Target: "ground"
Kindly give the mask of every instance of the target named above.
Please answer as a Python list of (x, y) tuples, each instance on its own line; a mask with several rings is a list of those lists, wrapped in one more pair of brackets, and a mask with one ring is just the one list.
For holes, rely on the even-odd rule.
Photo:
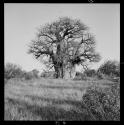
[(93, 85), (91, 84), (96, 84), (102, 87), (105, 87), (112, 83), (112, 82), (105, 80), (101, 80), (91, 81), (93, 80), (87, 81), (74, 81), (70, 80), (54, 79), (47, 79), (39, 78), (41, 79), (25, 80), (13, 79), (8, 81), (8, 82), (5, 86), (4, 93), (5, 91), (5, 97), (4, 102), (5, 100), (5, 106), (4, 111), (5, 109), (4, 115), (5, 113), (4, 119), (7, 120), (42, 120), (44, 121), (49, 120), (47, 121), (54, 120), (66, 121), (79, 120), (89, 120), (86, 110), (82, 108), (82, 97), (85, 92), (87, 87)]

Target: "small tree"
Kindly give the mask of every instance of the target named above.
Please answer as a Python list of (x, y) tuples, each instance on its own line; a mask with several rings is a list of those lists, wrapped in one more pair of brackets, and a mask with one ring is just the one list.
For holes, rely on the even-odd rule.
[(109, 76), (118, 76), (119, 78), (120, 74), (120, 66), (119, 62), (115, 61), (107, 60), (109, 61), (104, 62), (99, 68), (97, 72), (100, 73), (102, 73)]
[(21, 78), (23, 76), (23, 72), (20, 66), (15, 64), (9, 63), (7, 63), (4, 68), (4, 76), (6, 79), (17, 78)]

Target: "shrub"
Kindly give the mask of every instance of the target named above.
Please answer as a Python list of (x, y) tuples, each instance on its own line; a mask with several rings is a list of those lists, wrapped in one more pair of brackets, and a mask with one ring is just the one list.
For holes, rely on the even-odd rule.
[(106, 78), (106, 75), (100, 72), (97, 72), (97, 77), (98, 79), (102, 79)]
[(30, 80), (31, 79), (38, 78), (39, 77), (38, 72), (39, 74), (39, 71), (35, 69), (31, 70), (33, 71), (25, 72), (23, 78), (24, 76), (25, 80)]
[(29, 80), (34, 78), (33, 73), (31, 72), (26, 72), (24, 75), (25, 80)]
[(15, 64), (9, 63), (7, 63), (4, 69), (4, 78), (6, 79), (17, 78), (21, 78), (23, 75), (23, 70), (22, 72), (21, 67)]
[(88, 117), (89, 115), (92, 120), (120, 120), (120, 94), (119, 96), (120, 92), (120, 88), (119, 85), (115, 85), (117, 86), (113, 86), (106, 88), (102, 88), (94, 86), (88, 88), (86, 92), (83, 96), (83, 102), (82, 100), (83, 106), (84, 107), (85, 107), (88, 113)]
[(14, 64), (10, 63), (8, 63), (5, 65), (4, 72), (5, 83), (7, 83), (7, 79), (8, 80), (12, 78), (19, 78), (23, 79), (28, 80), (35, 78), (36, 78), (40, 77), (38, 75), (39, 71), (35, 69), (29, 72), (27, 72), (23, 70), (22, 69), (19, 65)]
[(76, 72), (75, 78), (72, 80), (87, 80), (87, 79), (86, 75), (80, 72)]
[(96, 75), (96, 71), (93, 69), (87, 69), (89, 70), (85, 70), (83, 74), (86, 74), (86, 76), (91, 77), (95, 76)]
[(109, 60), (109, 61), (104, 62), (99, 68), (97, 72), (97, 74), (101, 73), (112, 77), (116, 76), (119, 77), (120, 75), (120, 67), (119, 62), (115, 61), (113, 61)]
[(40, 76), (46, 78), (56, 78), (56, 73), (53, 71), (45, 71), (43, 72), (42, 72)]
[(33, 77), (38, 78), (38, 75), (39, 71), (35, 69), (33, 71), (32, 69)]

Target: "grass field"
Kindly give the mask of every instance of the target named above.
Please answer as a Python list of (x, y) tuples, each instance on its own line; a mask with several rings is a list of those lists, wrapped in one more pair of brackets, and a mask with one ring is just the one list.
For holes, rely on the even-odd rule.
[(60, 121), (70, 121), (74, 120), (78, 121), (83, 120), (90, 120), (90, 118), (87, 113), (86, 109), (82, 109), (81, 103), (82, 97), (85, 92), (87, 87), (91, 86), (93, 84), (97, 84), (98, 86), (105, 87), (113, 83), (111, 82), (106, 80), (88, 81), (75, 81), (56, 79), (46, 79), (40, 78), (42, 79), (24, 80), (22, 81), (18, 79), (13, 79), (9, 80), (7, 84), (6, 83), (4, 91), (5, 93), (5, 97), (4, 102), (5, 100), (4, 116), (5, 114), (4, 119), (7, 120), (36, 120), (51, 121), (55, 120), (55, 121), (59, 120)]

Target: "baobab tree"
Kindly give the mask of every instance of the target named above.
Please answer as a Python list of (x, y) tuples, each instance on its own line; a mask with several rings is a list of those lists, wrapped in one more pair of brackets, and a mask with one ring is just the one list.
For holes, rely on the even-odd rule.
[(43, 62), (46, 66), (47, 67), (52, 68), (54, 69), (56, 74), (56, 78), (72, 78), (75, 70), (75, 65), (81, 65), (84, 67), (87, 62), (97, 62), (100, 60), (100, 56), (99, 54), (95, 52), (95, 40), (93, 36), (89, 32), (89, 28), (79, 20), (75, 19), (72, 19), (68, 17), (62, 17), (50, 24), (49, 23), (44, 26), (39, 27), (36, 36), (35, 40), (32, 40), (29, 46), (29, 50), (28, 52), (29, 54), (33, 54), (36, 59), (38, 59)]

